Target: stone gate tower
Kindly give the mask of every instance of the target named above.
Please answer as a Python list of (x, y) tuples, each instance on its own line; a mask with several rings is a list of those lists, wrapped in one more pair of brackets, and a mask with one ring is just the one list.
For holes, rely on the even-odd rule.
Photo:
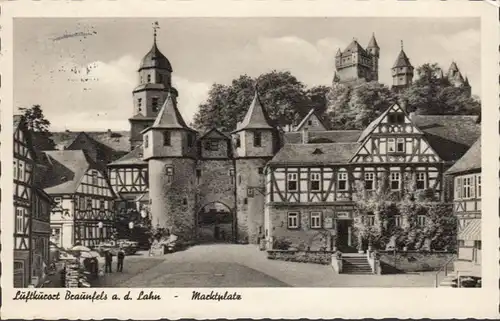
[(261, 102), (256, 88), (255, 95), (244, 119), (237, 126), (236, 130), (232, 132), (232, 137), (234, 144), (235, 174), (236, 172), (236, 200), (237, 240), (255, 243), (260, 235), (264, 238), (264, 214), (265, 192), (265, 167), (267, 163), (275, 154), (279, 147), (279, 138), (277, 128), (273, 126), (267, 112)]
[(391, 70), (392, 71), (393, 83), (392, 89), (396, 91), (402, 90), (408, 87), (412, 84), (414, 73), (414, 68), (411, 64), (409, 59), (403, 49), (403, 43), (401, 40), (401, 50)]
[(193, 240), (195, 236), (196, 187), (195, 176), (197, 150), (196, 145), (196, 131), (188, 127), (182, 117), (172, 96), (168, 95), (152, 126), (143, 131), (143, 154), (144, 160), (148, 162), (149, 172), (149, 187), (151, 218), (151, 222), (154, 227), (166, 228), (184, 240)]

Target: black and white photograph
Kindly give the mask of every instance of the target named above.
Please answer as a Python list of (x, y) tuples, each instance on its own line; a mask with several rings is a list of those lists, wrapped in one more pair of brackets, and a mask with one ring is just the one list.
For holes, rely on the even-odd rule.
[[(2, 246), (2, 265), (12, 265), (12, 285), (17, 300), (38, 300), (35, 293), (58, 293), (106, 293), (107, 289), (140, 290), (139, 300), (160, 300), (160, 295), (146, 289), (193, 289), (187, 300), (240, 300), (245, 288), (356, 288), (424, 288), (453, 294), (484, 287), (482, 195), (492, 189), (482, 181), (482, 126), (491, 113), (485, 114), (483, 23), (481, 17), (425, 16), (287, 16), (277, 17), (163, 16), (154, 17), (87, 16), (21, 17), (12, 20), (12, 121), (2, 109), (2, 129), (12, 125), (12, 149), (2, 150), (2, 157), (11, 150), (12, 167), (2, 158), (2, 188), (5, 192), (5, 171), (11, 171), (12, 198), (2, 194), (2, 202), (12, 202), (12, 212), (2, 212), (2, 238), (11, 237), (13, 248)], [(489, 149), (498, 147), (497, 137), (491, 137)], [(498, 184), (489, 195), (498, 200)]]

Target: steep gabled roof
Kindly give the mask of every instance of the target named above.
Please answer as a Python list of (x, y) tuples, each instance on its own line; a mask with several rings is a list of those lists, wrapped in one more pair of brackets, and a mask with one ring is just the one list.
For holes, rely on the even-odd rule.
[(471, 171), (476, 171), (481, 169), (481, 138), (479, 137), (476, 141), (462, 157), (450, 168), (448, 170), (445, 174), (456, 174), (463, 173)]
[(274, 128), (267, 112), (265, 108), (263, 107), (258, 94), (258, 91), (256, 90), (253, 100), (243, 120), (237, 124), (236, 130), (233, 132), (236, 132), (247, 129), (274, 129)]
[(215, 132), (215, 133), (219, 134), (220, 137), (225, 139), (227, 140), (231, 140), (231, 139), (230, 135), (221, 131), (216, 128), (212, 128), (204, 133), (200, 136), (199, 140), (203, 140), (205, 138), (210, 135), (210, 134)]
[(349, 55), (356, 52), (366, 53), (365, 49), (359, 44), (357, 40), (353, 39), (353, 40), (346, 48), (342, 53), (344, 55)]
[(62, 151), (46, 151), (45, 153), (48, 157), (48, 161), (51, 166), (47, 173), (44, 183), (44, 191), (49, 194), (70, 194), (75, 193), (81, 181), (87, 170), (93, 167), (93, 163), (85, 154), (82, 150), (66, 150)]
[(404, 51), (405, 50), (401, 50), (392, 68), (411, 67), (412, 67), (411, 63), (410, 63), (409, 59)]
[(316, 116), (316, 117), (323, 127), (326, 129), (327, 127), (325, 124), (324, 120), (316, 113), (314, 108), (312, 108), (309, 112), (303, 119), (295, 128), (295, 131), (301, 130), (301, 129), (306, 123), (310, 118), (312, 115)]
[(155, 120), (151, 128), (162, 129), (183, 129), (193, 131), (193, 129), (189, 128), (185, 122), (183, 118), (176, 105), (176, 103), (170, 94), (169, 94), (166, 99)]
[(348, 163), (350, 159), (354, 154), (361, 144), (358, 143), (336, 143), (332, 144), (285, 144), (273, 158), (269, 163), (271, 165), (326, 165), (343, 164)]
[[(93, 139), (111, 148), (117, 152), (126, 152), (130, 151), (130, 131), (89, 131), (85, 133)], [(81, 132), (67, 131), (62, 132), (53, 132), (51, 137), (54, 142), (59, 149), (68, 148), (74, 141)]]
[(143, 160), (143, 147), (144, 146), (140, 145), (122, 157), (108, 164), (107, 166), (112, 166), (131, 165), (147, 165), (147, 162)]

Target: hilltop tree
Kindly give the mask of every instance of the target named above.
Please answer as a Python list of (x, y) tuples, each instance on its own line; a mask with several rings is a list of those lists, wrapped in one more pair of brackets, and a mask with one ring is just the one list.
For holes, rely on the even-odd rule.
[(49, 132), (50, 126), (50, 121), (46, 119), (42, 109), (40, 105), (34, 105), (29, 108), (19, 108), (23, 113), (22, 118), (26, 125), (28, 129), (32, 134), (33, 144), (37, 149), (42, 150), (51, 150), (55, 149), (55, 144), (51, 137), (51, 133)]
[(281, 126), (294, 123), (308, 112), (311, 105), (321, 105), (321, 89), (313, 88), (308, 92), (303, 84), (289, 72), (273, 71), (252, 79), (247, 75), (243, 75), (233, 80), (230, 85), (214, 84), (209, 92), (207, 100), (201, 104), (194, 118), (193, 126), (200, 130), (207, 130), (214, 127), (227, 131), (234, 130), (237, 122), (243, 119), (253, 99), (255, 91), (255, 84), (258, 84), (259, 97), (266, 108), (271, 119)]

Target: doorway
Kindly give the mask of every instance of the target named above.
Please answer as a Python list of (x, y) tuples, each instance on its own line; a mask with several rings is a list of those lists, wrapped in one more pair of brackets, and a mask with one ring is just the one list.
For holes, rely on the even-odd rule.
[(233, 218), (233, 214), (229, 207), (222, 203), (218, 202), (213, 202), (206, 205), (199, 210), (197, 215), (198, 241), (201, 243), (232, 243), (234, 238)]
[(352, 246), (352, 219), (338, 219), (336, 222), (336, 230), (337, 234), (336, 243), (336, 247), (342, 252), (352, 252), (356, 250)]

